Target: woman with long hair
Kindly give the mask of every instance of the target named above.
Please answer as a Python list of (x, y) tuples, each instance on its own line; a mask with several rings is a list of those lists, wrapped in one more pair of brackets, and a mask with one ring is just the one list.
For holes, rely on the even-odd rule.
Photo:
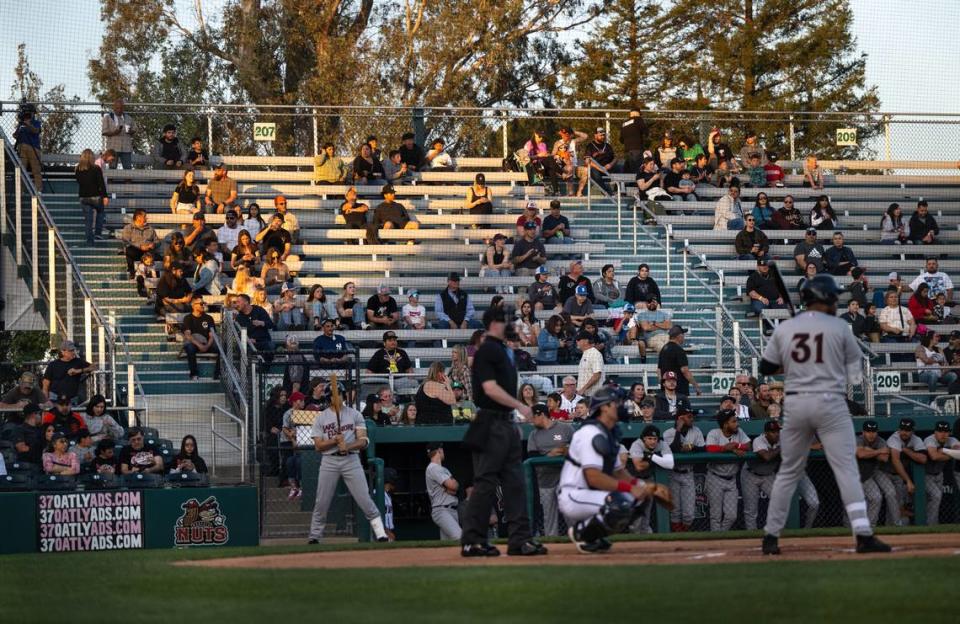
[(527, 165), (528, 177), (532, 185), (535, 174), (539, 174), (542, 178), (547, 194), (554, 194), (558, 193), (559, 182), (558, 177), (559, 167), (557, 162), (547, 145), (545, 137), (541, 132), (534, 130), (523, 148), (529, 159), (529, 164)]
[(348, 282), (344, 284), (342, 295), (335, 301), (335, 307), (341, 328), (351, 330), (358, 329), (362, 321), (358, 317), (362, 317), (363, 306), (356, 296), (356, 285), (352, 282)]
[(253, 236), (246, 229), (242, 229), (239, 233), (237, 246), (231, 252), (230, 265), (236, 272), (242, 264), (248, 266), (251, 272), (257, 273), (261, 260), (259, 245), (253, 240)]
[(901, 207), (896, 203), (891, 203), (888, 207), (881, 219), (881, 229), (880, 242), (886, 244), (894, 244), (898, 245), (911, 244), (909, 222), (903, 219)]
[(96, 394), (88, 401), (84, 418), (87, 428), (90, 433), (93, 440), (96, 443), (103, 439), (108, 438), (118, 442), (122, 440), (124, 436), (124, 431), (114, 418), (106, 413), (107, 402), (104, 396), (100, 394)]
[(536, 388), (532, 384), (524, 383), (519, 388), (517, 398), (520, 402), (529, 407), (532, 407), (538, 403), (538, 396)]
[(484, 173), (477, 173), (473, 183), (467, 192), (465, 202), (465, 207), (471, 215), (488, 215), (493, 213), (493, 191), (486, 183)]
[(251, 277), (251, 272), (249, 267), (245, 264), (241, 264), (236, 271), (235, 276), (229, 291), (232, 294), (246, 294), (252, 298), (257, 286), (260, 285), (259, 278)]
[(74, 476), (79, 474), (80, 468), (79, 461), (75, 453), (69, 451), (69, 443), (65, 435), (60, 432), (54, 432), (51, 437), (46, 450), (42, 455), (42, 465), (45, 474), (51, 475)]
[(289, 268), (282, 260), (279, 252), (275, 249), (268, 250), (266, 262), (263, 265), (260, 276), (266, 290), (267, 294), (272, 295), (280, 294), (283, 286), (290, 280), (291, 274)]
[(752, 212), (755, 222), (756, 227), (762, 230), (775, 229), (777, 227), (774, 221), (774, 216), (775, 212), (770, 204), (769, 199), (766, 192), (758, 192)]
[[(492, 242), (487, 248), (483, 258), (482, 277), (510, 277), (512, 274), (513, 265), (509, 258), (509, 254), (505, 249), (506, 237), (501, 233), (497, 233), (494, 237)], [(496, 289), (498, 293), (508, 292), (509, 286), (498, 285)]]
[(82, 152), (74, 173), (78, 186), (78, 196), (83, 210), (86, 239), (88, 244), (94, 244), (95, 239), (103, 239), (102, 234), (105, 218), (105, 212), (109, 199), (106, 189), (105, 180), (101, 168), (95, 164), (95, 159), (92, 150), (86, 149)]
[(175, 188), (171, 197), (169, 205), (170, 205), (171, 213), (175, 214), (188, 215), (197, 213), (202, 211), (200, 200), (201, 195), (199, 185), (196, 184), (194, 170), (192, 169), (185, 170), (182, 178)]
[(385, 176), (383, 167), (381, 163), (378, 159), (374, 158), (371, 146), (365, 142), (359, 146), (357, 155), (353, 162), (353, 180), (355, 184), (364, 185), (381, 185), (385, 183)]
[(411, 402), (405, 405), (402, 409), (396, 422), (391, 421), (391, 424), (402, 426), (413, 426), (417, 425), (418, 411), (416, 404)]
[(523, 300), (520, 304), (514, 325), (521, 340), (521, 344), (526, 347), (532, 347), (537, 346), (537, 341), (540, 328), (538, 321), (536, 319), (534, 310), (532, 305), (528, 300)]
[(178, 263), (186, 269), (184, 270), (193, 273), (194, 262), (191, 250), (186, 244), (182, 233), (174, 231), (170, 236), (170, 242), (163, 256), (163, 267), (166, 272), (173, 263)]
[(247, 215), (241, 226), (248, 231), (252, 237), (256, 237), (258, 233), (268, 226), (261, 216), (261, 210), (259, 204), (255, 202), (251, 202), (247, 207)]
[(198, 451), (196, 438), (192, 435), (187, 434), (182, 440), (180, 450), (174, 458), (174, 463), (171, 473), (182, 473), (186, 472), (204, 474), (208, 472), (205, 462), (200, 456)]
[(456, 403), (456, 399), (441, 362), (433, 362), (430, 366), (425, 380), (417, 390), (414, 400), (417, 410), (417, 418), (421, 424), (453, 424), (452, 405)]
[(467, 352), (466, 346), (462, 344), (458, 344), (453, 347), (451, 354), (451, 365), (448, 372), (448, 376), (451, 382), (456, 381), (463, 385), (464, 391), (464, 397), (468, 400), (473, 400), (472, 376), (469, 358)]
[(340, 318), (336, 305), (326, 297), (323, 287), (319, 284), (314, 284), (310, 289), (307, 297), (303, 305), (305, 317), (314, 330), (319, 331), (323, 320), (330, 318), (335, 324), (339, 324)]
[(933, 324), (939, 322), (934, 312), (935, 303), (929, 296), (929, 285), (922, 281), (908, 301), (908, 309), (913, 316), (917, 323)]
[(538, 348), (537, 363), (547, 365), (561, 363), (560, 350), (565, 350), (568, 345), (564, 333), (564, 319), (559, 315), (553, 315), (548, 319), (543, 330), (539, 332), (537, 343)]
[(839, 221), (833, 209), (828, 197), (825, 195), (820, 195), (817, 199), (815, 204), (810, 213), (810, 226), (820, 230), (836, 230), (839, 226)]

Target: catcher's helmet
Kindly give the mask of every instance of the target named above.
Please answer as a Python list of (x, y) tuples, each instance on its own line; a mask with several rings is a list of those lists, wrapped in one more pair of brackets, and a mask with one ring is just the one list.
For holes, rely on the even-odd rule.
[(806, 281), (800, 292), (801, 298), (804, 304), (808, 305), (812, 303), (824, 303), (829, 305), (833, 305), (837, 302), (840, 290), (832, 276), (827, 274), (819, 274)]

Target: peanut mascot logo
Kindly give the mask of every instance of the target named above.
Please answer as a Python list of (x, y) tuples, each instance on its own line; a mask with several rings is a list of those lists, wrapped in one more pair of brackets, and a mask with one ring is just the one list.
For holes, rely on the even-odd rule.
[(181, 546), (223, 545), (229, 541), (229, 532), (226, 522), (226, 517), (221, 511), (219, 502), (215, 496), (210, 496), (201, 503), (196, 499), (189, 499), (180, 506), (184, 513), (177, 521), (175, 527), (175, 546)]

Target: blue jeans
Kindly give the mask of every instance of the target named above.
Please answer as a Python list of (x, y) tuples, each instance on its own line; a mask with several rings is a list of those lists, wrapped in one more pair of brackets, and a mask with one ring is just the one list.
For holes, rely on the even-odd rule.
[(286, 474), (290, 480), (295, 481), (298, 487), (302, 486), (301, 480), (302, 480), (301, 460), (299, 452), (294, 451), (285, 461)]
[(739, 230), (743, 229), (744, 225), (744, 220), (738, 217), (730, 219), (727, 223), (726, 230)]
[(81, 205), (84, 215), (84, 224), (87, 243), (92, 244), (94, 241), (94, 235), (99, 236), (102, 234), (105, 218), (105, 210), (100, 197), (86, 197), (81, 199)]
[(756, 258), (751, 254), (742, 254), (737, 256), (738, 261), (739, 260), (751, 260)]
[(278, 329), (283, 330), (287, 330), (296, 327), (302, 327), (306, 325), (305, 317), (301, 308), (296, 307), (288, 311), (283, 311), (279, 313), (278, 325)]
[(760, 300), (750, 299), (750, 305), (751, 311), (758, 315), (765, 309), (779, 309), (785, 306), (778, 304), (774, 301), (771, 301), (769, 305), (764, 306), (764, 304)]
[(934, 370), (925, 370), (918, 373), (918, 377), (920, 381), (926, 384), (929, 392), (936, 393), (938, 383), (947, 386), (957, 380), (957, 372), (951, 371), (942, 374), (938, 371)]
[(124, 170), (130, 170), (132, 167), (132, 152), (116, 152), (117, 157), (109, 166), (110, 169), (117, 169), (118, 164), (120, 164)]

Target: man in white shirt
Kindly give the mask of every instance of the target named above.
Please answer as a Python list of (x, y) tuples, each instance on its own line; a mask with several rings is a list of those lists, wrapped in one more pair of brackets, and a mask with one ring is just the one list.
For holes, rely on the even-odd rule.
[(584, 396), (591, 396), (603, 385), (605, 377), (603, 369), (603, 356), (595, 347), (595, 339), (594, 335), (582, 330), (577, 336), (576, 343), (582, 354), (578, 368), (577, 393)]
[(432, 144), (432, 149), (427, 152), (425, 159), (431, 171), (454, 171), (456, 167), (454, 160), (450, 154), (445, 151), (445, 144), (442, 139), (436, 138)]
[(408, 329), (415, 329), (417, 330), (426, 328), (427, 324), (426, 319), (426, 310), (424, 306), (419, 304), (418, 300), (419, 294), (417, 290), (411, 290), (408, 296), (408, 303), (403, 306), (401, 313), (401, 317), (402, 327)]
[(576, 378), (568, 375), (562, 379), (562, 389), (560, 395), (561, 403), (560, 410), (568, 413), (572, 417), (577, 405), (584, 397), (577, 392), (578, 387)]
[(716, 204), (713, 230), (717, 231), (728, 230), (740, 230), (744, 225), (744, 215), (740, 200), (740, 187), (732, 184), (730, 185), (728, 193), (719, 199)]
[(236, 211), (227, 211), (225, 214), (225, 224), (216, 230), (217, 238), (221, 252), (228, 257), (237, 245), (239, 234), (242, 229), (238, 224), (238, 219)]
[(885, 298), (886, 306), (878, 312), (878, 322), (882, 331), (881, 342), (907, 342), (913, 339), (917, 328), (915, 320), (908, 308), (900, 305), (897, 291), (886, 291)]
[(910, 284), (910, 289), (915, 292), (921, 283), (927, 283), (930, 288), (929, 298), (934, 299), (941, 293), (945, 294), (948, 302), (952, 301), (953, 287), (952, 281), (947, 274), (939, 270), (938, 258), (929, 257), (926, 261), (925, 271), (921, 272)]

